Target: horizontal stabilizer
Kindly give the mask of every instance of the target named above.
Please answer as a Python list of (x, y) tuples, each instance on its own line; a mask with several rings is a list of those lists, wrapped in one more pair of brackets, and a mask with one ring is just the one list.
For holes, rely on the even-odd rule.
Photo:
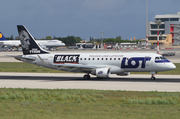
[(32, 61), (36, 59), (37, 58), (31, 57), (25, 57), (22, 55), (18, 56), (11, 56), (9, 57), (14, 57), (16, 59), (21, 61), (22, 60), (31, 60)]

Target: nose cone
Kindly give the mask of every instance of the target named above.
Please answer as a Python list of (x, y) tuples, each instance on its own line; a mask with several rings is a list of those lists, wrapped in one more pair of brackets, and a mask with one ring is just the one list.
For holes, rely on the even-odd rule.
[(65, 46), (65, 44), (63, 43), (61, 43), (61, 46)]
[(172, 63), (167, 67), (171, 70), (176, 69), (176, 66)]

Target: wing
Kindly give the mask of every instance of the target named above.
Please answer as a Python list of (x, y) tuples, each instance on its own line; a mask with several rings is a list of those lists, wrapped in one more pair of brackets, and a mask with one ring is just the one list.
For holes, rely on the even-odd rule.
[(90, 72), (98, 68), (102, 68), (106, 66), (91, 66), (87, 65), (75, 64), (53, 64), (53, 66), (56, 66), (58, 70), (60, 70), (72, 72)]

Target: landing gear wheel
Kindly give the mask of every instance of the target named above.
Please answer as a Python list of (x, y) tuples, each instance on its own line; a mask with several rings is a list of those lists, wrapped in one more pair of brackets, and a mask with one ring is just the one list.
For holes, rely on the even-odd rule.
[(154, 75), (155, 75), (155, 72), (151, 72), (152, 76), (151, 74), (151, 80), (155, 80), (156, 79)]
[(83, 79), (85, 80), (89, 80), (90, 79), (90, 75), (84, 75)]
[(151, 80), (155, 80), (155, 77), (153, 76), (152, 75)]

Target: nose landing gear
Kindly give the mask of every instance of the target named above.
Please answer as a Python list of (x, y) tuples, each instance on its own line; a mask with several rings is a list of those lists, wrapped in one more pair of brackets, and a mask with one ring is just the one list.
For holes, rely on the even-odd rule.
[(153, 75), (151, 78), (151, 80), (155, 80), (156, 79)]

